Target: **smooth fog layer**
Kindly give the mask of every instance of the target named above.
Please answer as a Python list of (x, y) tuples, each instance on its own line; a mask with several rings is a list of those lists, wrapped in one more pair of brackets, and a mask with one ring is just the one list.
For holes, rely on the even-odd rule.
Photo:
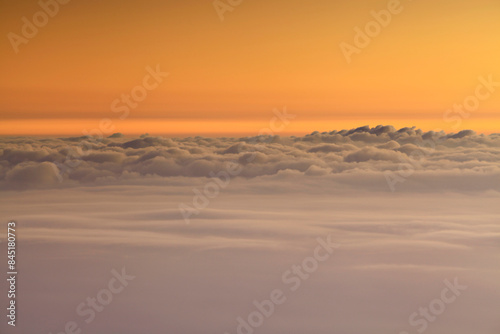
[[(18, 227), (19, 297), (20, 315), (17, 329), (24, 333), (60, 333), (68, 321), (75, 321), (85, 333), (99, 334), (118, 333), (126, 334), (149, 333), (236, 334), (238, 316), (245, 319), (256, 310), (254, 302), (269, 299), (271, 291), (279, 288), (286, 298), (254, 333), (267, 334), (371, 334), (408, 332), (414, 334), (425, 325), (427, 334), (496, 334), (500, 328), (499, 260), (500, 233), (498, 205), (500, 194), (494, 191), (476, 192), (472, 194), (347, 191), (335, 194), (316, 177), (290, 183), (290, 178), (276, 179), (240, 179), (232, 183), (187, 225), (178, 211), (178, 204), (192, 201), (192, 188), (183, 184), (119, 185), (42, 190), (0, 192), (0, 221), (16, 219)], [(88, 314), (80, 316), (75, 309), (107, 287), (113, 269), (120, 271), (124, 267), (135, 279), (87, 324)], [(318, 244), (316, 239), (329, 237), (339, 246), (328, 259), (319, 263), (316, 270), (310, 260)], [(441, 313), (439, 301), (447, 279), (452, 282), (456, 279), (465, 289), (457, 296), (448, 291), (444, 297), (452, 300)], [(289, 270), (305, 263), (311, 271), (304, 280)], [(432, 321), (425, 320), (424, 312), (430, 312), (430, 303), (438, 314), (430, 313)], [(6, 331), (6, 322), (1, 322), (0, 332)], [(7, 288), (5, 280), (0, 287), (5, 292)]]
[(370, 188), (374, 185), (391, 189), (448, 189), (473, 190), (500, 189), (500, 134), (479, 135), (469, 129), (450, 134), (442, 132), (426, 132), (413, 128), (395, 129), (391, 126), (378, 126), (374, 128), (364, 127), (355, 129), (320, 133), (316, 132), (303, 137), (264, 136), (240, 138), (171, 138), (143, 136), (139, 138), (126, 138), (118, 134), (105, 138), (2, 138), (0, 144), (0, 172), (1, 186), (8, 189), (26, 189), (30, 188), (112, 184), (138, 182), (153, 178), (190, 177), (209, 177), (237, 164), (242, 167), (233, 177), (251, 178), (284, 174), (320, 177), (334, 183), (357, 187)]

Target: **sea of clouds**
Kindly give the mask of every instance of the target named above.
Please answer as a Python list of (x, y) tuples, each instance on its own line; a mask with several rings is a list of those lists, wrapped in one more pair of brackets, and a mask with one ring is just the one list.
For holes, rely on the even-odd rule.
[(391, 126), (379, 126), (372, 128), (366, 126), (355, 129), (320, 133), (316, 132), (300, 137), (263, 136), (239, 138), (206, 138), (202, 137), (174, 138), (143, 136), (139, 138), (129, 138), (116, 134), (108, 138), (40, 138), (8, 137), (0, 138), (0, 186), (9, 189), (23, 189), (136, 182), (146, 182), (151, 179), (209, 177), (236, 164), (242, 167), (232, 178), (254, 178), (268, 176), (297, 178), (303, 176), (319, 177), (342, 186), (395, 190), (402, 189), (452, 189), (469, 190), (500, 189), (500, 134), (483, 135), (470, 130), (448, 134), (441, 132), (426, 132), (413, 128), (404, 128), (397, 130)]
[[(467, 130), (452, 134), (380, 126), (312, 134), (301, 137), (192, 138), (126, 137), (119, 135), (100, 139), (2, 137), (0, 152), (0, 222), (17, 221), (18, 244), (18, 322), (14, 330), (4, 321), (0, 322), (0, 333), (62, 333), (68, 322), (75, 322), (83, 333), (102, 334), (116, 333), (263, 334), (444, 334), (497, 334), (500, 330), (498, 311), (500, 307), (500, 134), (482, 135)], [(107, 290), (113, 270), (122, 271), (135, 278), (91, 319), (76, 312), (79, 305)], [(303, 279), (290, 272), (291, 268), (310, 262), (318, 246), (318, 238), (335, 242), (339, 246)], [(267, 301), (277, 288), (286, 298), (258, 327), (242, 328), (240, 319), (255, 322), (256, 303)], [(448, 283), (457, 280), (463, 291), (441, 293)], [(188, 225), (180, 205), (193, 208)], [(7, 292), (7, 281), (2, 282), (0, 289)]]

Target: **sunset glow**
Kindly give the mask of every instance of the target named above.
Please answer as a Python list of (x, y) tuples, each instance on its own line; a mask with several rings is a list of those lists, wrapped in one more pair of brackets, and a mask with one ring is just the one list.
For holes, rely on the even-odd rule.
[[(445, 111), (474, 93), (479, 77), (492, 76), (495, 82), (500, 81), (500, 46), (496, 32), (500, 30), (500, 4), (495, 0), (426, 2), (422, 1), (400, 2), (389, 23), (347, 62), (340, 45), (346, 43), (355, 46), (356, 26), (363, 31), (375, 15), (395, 4), (390, 1), (318, 1), (306, 4), (300, 1), (245, 1), (231, 11), (226, 11), (221, 22), (212, 2), (184, 1), (149, 1), (150, 5), (139, 6), (133, 1), (73, 1), (59, 6), (58, 11), (27, 43), (14, 45), (7, 37), (2, 44), (2, 75), (0, 79), (0, 134), (80, 134), (104, 118), (117, 118), (111, 107), (113, 101), (142, 83), (149, 67), (170, 73), (131, 111), (126, 121), (116, 123), (116, 131), (129, 134), (152, 133), (167, 135), (256, 133), (269, 122), (273, 109), (285, 107), (298, 118), (286, 132), (297, 134), (367, 125), (388, 124), (419, 127), (425, 130), (471, 128), (479, 132), (491, 133), (499, 123), (500, 93), (494, 93), (456, 127), (442, 118)], [(22, 36), (23, 16), (31, 20), (41, 8), (37, 2), (2, 3), (1, 31), (6, 36), (11, 32)]]
[(0, 146), (0, 268), (6, 277), (0, 283), (2, 311), (0, 334), (499, 334), (500, 286), (500, 0), (0, 0)]

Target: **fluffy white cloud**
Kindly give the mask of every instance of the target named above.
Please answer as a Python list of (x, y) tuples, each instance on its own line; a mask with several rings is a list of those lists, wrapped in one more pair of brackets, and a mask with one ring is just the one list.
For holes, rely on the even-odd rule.
[[(281, 171), (290, 170), (305, 176), (321, 177), (327, 180), (339, 180), (346, 186), (353, 177), (352, 186), (358, 187), (360, 178), (365, 180), (368, 188), (385, 180), (387, 173), (396, 173), (395, 177), (404, 177), (399, 184), (403, 186), (416, 184), (409, 179), (419, 180), (421, 185), (431, 185), (436, 177), (453, 183), (438, 182), (444, 188), (456, 188), (457, 180), (462, 184), (470, 184), (475, 190), (479, 185), (494, 189), (498, 186), (498, 163), (500, 159), (500, 134), (482, 135), (467, 129), (453, 134), (422, 131), (414, 128), (405, 128), (397, 130), (390, 126), (378, 126), (374, 128), (362, 127), (354, 129), (320, 133), (314, 132), (303, 137), (262, 136), (239, 138), (172, 138), (152, 137), (128, 138), (118, 135), (98, 141), (83, 137), (73, 138), (3, 138), (0, 142), (0, 175), (3, 180), (1, 185), (8, 188), (53, 187), (63, 187), (81, 184), (120, 183), (134, 179), (140, 180), (146, 177), (207, 177), (224, 169), (227, 162), (237, 162), (244, 167), (236, 177), (253, 178), (268, 175), (278, 175)], [(54, 165), (59, 172), (59, 176), (55, 179), (53, 173)], [(478, 179), (491, 181), (478, 183)]]

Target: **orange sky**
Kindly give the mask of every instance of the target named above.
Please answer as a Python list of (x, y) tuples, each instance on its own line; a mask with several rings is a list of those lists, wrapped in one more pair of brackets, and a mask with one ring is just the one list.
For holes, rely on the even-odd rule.
[[(499, 132), (500, 86), (465, 119), (455, 122), (443, 120), (444, 112), (474, 94), (480, 76), (500, 81), (500, 45), (498, 35), (500, 28), (500, 2), (494, 0), (438, 1), (401, 1), (399, 14), (392, 14), (392, 19), (348, 64), (339, 46), (343, 42), (354, 45), (354, 27), (364, 28), (373, 18), (369, 12), (388, 9), (388, 1), (350, 1), (246, 0), (226, 13), (222, 22), (211, 1), (160, 1), (72, 0), (67, 4), (59, 5), (59, 11), (25, 44), (19, 44), (17, 54), (7, 36), (12, 32), (22, 37), (23, 16), (33, 23), (33, 15), (42, 9), (37, 1), (0, 1), (0, 29), (4, 37), (1, 44), (0, 109), (0, 134), (80, 134), (84, 131), (98, 128), (103, 117), (111, 120), (114, 132), (186, 135), (255, 134), (270, 124), (274, 108), (284, 108), (297, 116), (279, 133), (298, 134), (368, 125), (392, 124), (398, 127), (415, 125), (425, 130), (439, 128), (448, 132), (468, 128), (481, 132)], [(154, 68), (158, 65), (168, 76), (121, 119), (123, 112), (113, 112), (112, 102), (143, 84), (147, 67)], [(156, 83), (149, 77), (148, 85)]]

